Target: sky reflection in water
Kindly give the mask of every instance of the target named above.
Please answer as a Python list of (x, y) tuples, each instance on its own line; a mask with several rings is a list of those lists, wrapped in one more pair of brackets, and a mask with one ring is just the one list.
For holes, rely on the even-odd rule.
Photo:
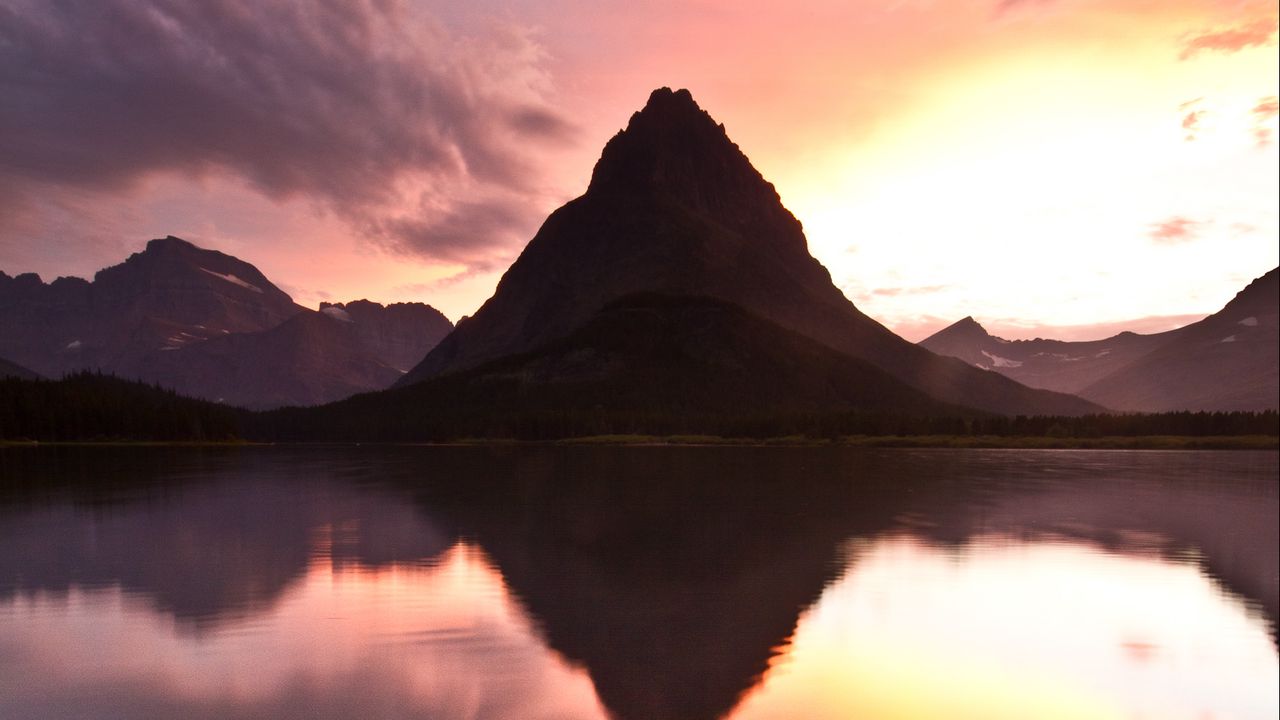
[[(1274, 634), (1275, 561), (1264, 549), (1275, 522), (1274, 458), (1125, 457), (1130, 484), (1094, 483), (1097, 457), (989, 458), (976, 463), (947, 456), (758, 456), (744, 460), (732, 499), (718, 483), (694, 492), (682, 481), (726, 460), (681, 453), (655, 461), (615, 450), (616, 456), (499, 459), (500, 474), (521, 478), (486, 496), (474, 484), (423, 494), (422, 485), (313, 476), (319, 467), (363, 468), (370, 458), (295, 466), (292, 460), (217, 461), (177, 487), (133, 487), (124, 501), (86, 503), (82, 488), (14, 500), (0, 506), (0, 717), (130, 717), (735, 718), (1001, 719), (1006, 718), (1275, 718), (1280, 687)], [(611, 489), (598, 496), (541, 487), (546, 478), (600, 478), (609, 469), (672, 480), (647, 492)], [(130, 563), (160, 564), (164, 578), (200, 590), (194, 600)], [(789, 483), (782, 500), (776, 474), (797, 467), (820, 478)], [(1233, 482), (1188, 482), (1209, 463)], [(374, 460), (383, 479), (406, 469), (398, 457)], [(1017, 483), (977, 483), (1002, 467)], [(1069, 483), (1026, 478), (1046, 470), (1067, 475)], [(876, 474), (891, 466), (907, 472), (882, 485)], [(928, 472), (968, 481), (943, 489)], [(633, 523), (656, 527), (654, 536), (637, 536)], [(422, 474), (415, 459), (404, 476)]]

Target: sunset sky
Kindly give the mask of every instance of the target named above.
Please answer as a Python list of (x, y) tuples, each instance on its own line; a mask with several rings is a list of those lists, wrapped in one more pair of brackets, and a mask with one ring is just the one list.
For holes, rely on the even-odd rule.
[(1122, 330), (1157, 331), (1199, 319), (1279, 263), (1277, 3), (1244, 0), (826, 0), (793, 3), (666, 0), (643, 2), (336, 0), (187, 2), (183, 0), (0, 0), (0, 271), (86, 276), (141, 249), (147, 239), (172, 234), (249, 260), (304, 305), (330, 300), (426, 301), (455, 319), (476, 309), (549, 212), (584, 190), (599, 150), (657, 86), (685, 87), (721, 123), (803, 223), (812, 249), (855, 305), (913, 341), (968, 314), (1005, 337), (1092, 338)]

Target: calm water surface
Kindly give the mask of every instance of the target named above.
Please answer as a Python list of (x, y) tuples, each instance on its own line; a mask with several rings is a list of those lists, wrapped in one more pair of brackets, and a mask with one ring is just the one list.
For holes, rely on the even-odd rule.
[(0, 718), (31, 718), (627, 718), (770, 720), (783, 718), (1268, 720), (1278, 717), (1278, 455), (1273, 452), (894, 451), (778, 448), (368, 448), (0, 449)]

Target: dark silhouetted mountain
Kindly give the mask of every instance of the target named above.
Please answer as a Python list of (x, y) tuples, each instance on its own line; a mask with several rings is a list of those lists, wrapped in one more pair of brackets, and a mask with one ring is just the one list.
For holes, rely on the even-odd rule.
[(4, 359), (0, 357), (0, 378), (16, 378), (26, 380), (32, 380), (39, 379), (39, 375), (23, 367)]
[(748, 312), (813, 339), (837, 351), (866, 360), (913, 387), (944, 402), (1004, 413), (1076, 414), (1099, 410), (1096, 406), (1076, 398), (1031, 389), (950, 358), (941, 358), (900, 338), (856, 309), (831, 281), (828, 271), (810, 255), (800, 223), (783, 207), (773, 186), (764, 180), (716, 122), (696, 104), (687, 91), (655, 90), (645, 107), (605, 147), (586, 193), (553, 212), (496, 288), (495, 294), (470, 318), (462, 322), (401, 381), (402, 386), (475, 367), (501, 357), (536, 350), (586, 324), (610, 301), (636, 293), (709, 296), (737, 304)]
[(36, 275), (0, 276), (0, 352), (50, 378), (87, 368), (158, 383), (191, 396), (254, 408), (323, 403), (390, 385), (449, 331), (450, 324), (437, 310), (420, 303), (382, 305), (364, 300), (347, 304), (325, 305), (320, 313), (300, 307), (252, 265), (219, 252), (202, 249), (180, 239), (171, 237), (149, 242), (146, 248), (121, 264), (98, 272), (93, 282), (63, 277), (46, 286)]
[(1224, 309), (1193, 324), (1161, 334), (1141, 335), (1127, 332), (1099, 341), (1069, 342), (1042, 339), (1011, 341), (991, 336), (971, 318), (966, 318), (920, 342), (925, 348), (1004, 374), (1026, 385), (1075, 394), (1116, 410), (1156, 412), (1183, 410), (1259, 410), (1276, 408), (1278, 393), (1277, 307), (1280, 303), (1275, 269), (1242, 290)]
[(426, 440), (474, 436), (522, 436), (522, 427), (535, 418), (550, 418), (552, 436), (622, 432), (741, 432), (752, 420), (784, 415), (854, 412), (936, 417), (974, 415), (975, 411), (938, 402), (866, 361), (843, 354), (809, 338), (752, 315), (736, 305), (712, 298), (634, 295), (610, 303), (582, 327), (533, 351), (509, 356), (408, 387), (355, 397), (334, 405), (307, 410), (300, 417), (274, 416), (281, 427), (297, 429), (309, 438)]

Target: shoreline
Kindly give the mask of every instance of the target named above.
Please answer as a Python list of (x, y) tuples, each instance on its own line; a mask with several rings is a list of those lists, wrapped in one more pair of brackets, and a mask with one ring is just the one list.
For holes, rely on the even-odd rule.
[(469, 438), (435, 442), (259, 442), (243, 440), (221, 441), (158, 441), (136, 440), (62, 441), (0, 441), (0, 448), (81, 447), (188, 448), (226, 448), (335, 446), (440, 447), (583, 446), (644, 447), (830, 447), (975, 449), (1132, 450), (1280, 450), (1280, 437), (1261, 435), (1222, 436), (1103, 436), (1091, 438), (1036, 436), (963, 436), (941, 435), (901, 436), (847, 436), (836, 438), (815, 438), (800, 436), (769, 438), (741, 438), (699, 435), (654, 435), (629, 434), (590, 436), (541, 441)]

